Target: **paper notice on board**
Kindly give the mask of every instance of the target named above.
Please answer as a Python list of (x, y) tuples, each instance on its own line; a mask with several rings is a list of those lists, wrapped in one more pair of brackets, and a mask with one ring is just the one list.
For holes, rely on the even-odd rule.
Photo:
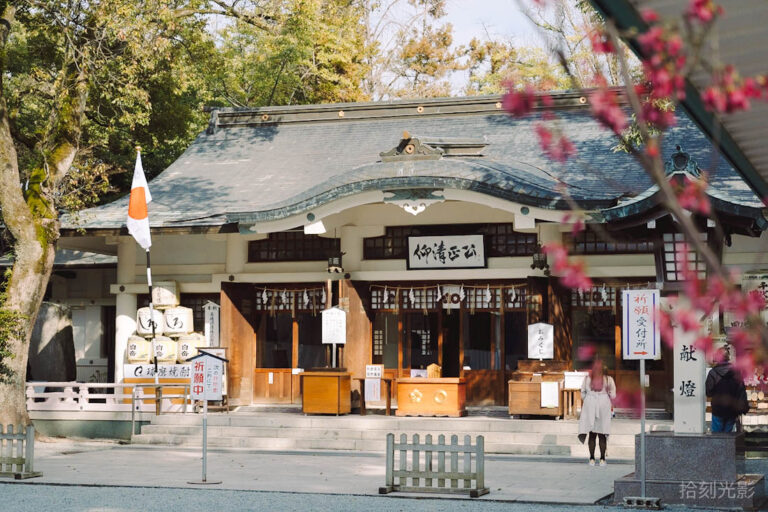
[(559, 382), (541, 382), (541, 408), (556, 408), (559, 404)]
[(381, 400), (381, 379), (365, 379), (365, 401), (377, 401)]

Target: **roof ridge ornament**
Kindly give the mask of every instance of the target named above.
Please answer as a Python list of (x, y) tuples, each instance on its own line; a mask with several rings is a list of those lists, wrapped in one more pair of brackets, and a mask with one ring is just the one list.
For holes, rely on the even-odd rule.
[(408, 131), (404, 131), (402, 138), (397, 146), (388, 151), (380, 153), (381, 161), (386, 162), (406, 160), (437, 160), (441, 159), (444, 153), (442, 149), (433, 147), (410, 135)]
[(689, 153), (683, 151), (679, 143), (676, 147), (676, 152), (672, 154), (669, 160), (665, 164), (665, 174), (668, 176), (678, 173), (686, 173), (695, 178), (701, 178), (701, 170), (697, 164), (696, 160), (692, 159)]

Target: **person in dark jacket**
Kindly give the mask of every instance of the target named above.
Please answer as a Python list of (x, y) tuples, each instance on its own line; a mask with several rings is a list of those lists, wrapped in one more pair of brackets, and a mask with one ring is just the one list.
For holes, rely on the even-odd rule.
[(748, 405), (745, 386), (743, 381), (733, 368), (728, 359), (727, 352), (724, 360), (709, 371), (706, 381), (706, 394), (711, 400), (712, 419), (711, 426), (711, 432), (733, 432), (737, 417), (748, 412)]

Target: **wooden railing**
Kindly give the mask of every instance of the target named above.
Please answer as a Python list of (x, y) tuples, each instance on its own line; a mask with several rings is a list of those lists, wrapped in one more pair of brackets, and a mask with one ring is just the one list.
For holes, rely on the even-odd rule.
[[(445, 435), (438, 436), (438, 444), (433, 444), (431, 435), (427, 435), (424, 444), (420, 443), (419, 435), (414, 433), (412, 443), (408, 443), (406, 434), (401, 434), (399, 443), (395, 443), (394, 434), (387, 435), (385, 486), (379, 489), (380, 495), (395, 491), (441, 493), (463, 493), (475, 497), (487, 494), (489, 490), (484, 483), (484, 436), (477, 436), (475, 445), (472, 445), (470, 435), (464, 436), (464, 445), (458, 445), (458, 435), (451, 435), (451, 445), (445, 445)], [(423, 466), (421, 460), (422, 451), (424, 455)], [(399, 454), (397, 463), (395, 462), (396, 454)], [(473, 471), (473, 457), (475, 462)], [(446, 468), (446, 461), (450, 467)], [(437, 459), (435, 468), (435, 455)]]
[(19, 425), (14, 434), (14, 425), (8, 425), (5, 431), (0, 423), (0, 477), (12, 477), (16, 479), (23, 479), (41, 476), (42, 473), (34, 471), (34, 427), (30, 425), (26, 427)]

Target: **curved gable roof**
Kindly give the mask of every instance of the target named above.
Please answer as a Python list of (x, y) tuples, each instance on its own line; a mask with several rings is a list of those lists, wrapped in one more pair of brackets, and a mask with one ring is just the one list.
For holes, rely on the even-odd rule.
[[(593, 119), (575, 92), (555, 95), (558, 125), (573, 141), (579, 156), (563, 165), (551, 162), (542, 154), (534, 129), (542, 113), (523, 119), (512, 119), (499, 108), (499, 96), (382, 103), (343, 104), (212, 111), (211, 124), (171, 166), (149, 183), (153, 199), (148, 210), (152, 227), (218, 226), (233, 222), (279, 220), (337, 199), (367, 191), (411, 188), (472, 190), (519, 203), (553, 209), (569, 209), (564, 193), (587, 209), (611, 208), (619, 197), (638, 194), (651, 186), (650, 180), (630, 155), (612, 151), (616, 139)], [(380, 154), (398, 145), (405, 131), (433, 138), (463, 138), (483, 139), (487, 145), (475, 156), (444, 156), (438, 159), (382, 161)], [(63, 228), (119, 229), (124, 225), (128, 197), (80, 213), (79, 219), (64, 217)], [(722, 159), (718, 159), (711, 180), (719, 194), (736, 203), (754, 204), (758, 200)], [(686, 149), (701, 162), (707, 162), (711, 151), (705, 138), (686, 117), (680, 116), (677, 128), (671, 129), (665, 154), (671, 153), (675, 140), (683, 140)]]

